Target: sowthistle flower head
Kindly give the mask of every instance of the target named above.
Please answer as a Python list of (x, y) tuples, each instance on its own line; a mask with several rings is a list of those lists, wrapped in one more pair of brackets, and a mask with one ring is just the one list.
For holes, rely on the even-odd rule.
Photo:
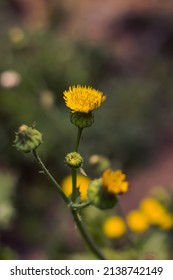
[(101, 106), (101, 104), (105, 101), (106, 97), (103, 93), (91, 87), (76, 85), (78, 86), (75, 86), (69, 87), (68, 91), (64, 91), (64, 99), (67, 107), (70, 108), (73, 113), (75, 112), (88, 113)]
[(128, 190), (128, 185), (129, 185), (127, 181), (125, 181), (126, 177), (126, 175), (120, 170), (112, 171), (111, 169), (106, 169), (102, 175), (103, 185), (108, 192), (110, 193), (119, 194), (126, 193)]
[(124, 193), (128, 191), (128, 182), (125, 181), (126, 176), (120, 170), (114, 171), (114, 172), (109, 169), (106, 169), (102, 175), (101, 179), (96, 179), (91, 182), (88, 189), (88, 196), (92, 203), (92, 204), (101, 209), (108, 209), (114, 207), (114, 205), (118, 202), (118, 198), (117, 195)]

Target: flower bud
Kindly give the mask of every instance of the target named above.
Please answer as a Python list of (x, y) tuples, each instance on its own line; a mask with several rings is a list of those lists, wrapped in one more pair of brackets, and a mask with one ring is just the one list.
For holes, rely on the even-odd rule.
[(65, 158), (65, 160), (68, 166), (72, 168), (78, 168), (82, 166), (83, 162), (84, 162), (82, 157), (79, 153), (75, 152), (70, 152), (72, 153), (68, 153)]
[(92, 112), (87, 113), (77, 112), (71, 112), (70, 119), (72, 124), (73, 124), (79, 128), (83, 128), (90, 127), (94, 122), (94, 117), (92, 113)]
[(88, 198), (92, 203), (94, 205), (98, 208), (102, 210), (113, 208), (118, 201), (118, 199), (116, 195), (112, 193), (107, 192), (107, 190), (103, 187), (102, 183), (102, 178), (98, 179), (96, 179), (91, 182), (88, 188)]
[(20, 126), (17, 133), (14, 141), (14, 145), (18, 151), (21, 151), (27, 153), (32, 151), (36, 149), (42, 142), (42, 135), (39, 131), (32, 127), (28, 127), (27, 125), (24, 125)]

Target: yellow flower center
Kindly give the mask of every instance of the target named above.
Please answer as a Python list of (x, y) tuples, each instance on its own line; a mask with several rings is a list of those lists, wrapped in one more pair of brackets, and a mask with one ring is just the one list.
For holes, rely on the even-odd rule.
[(109, 169), (107, 169), (102, 175), (103, 182), (103, 186), (111, 193), (120, 194), (124, 193), (128, 191), (128, 182), (125, 181), (126, 175), (121, 172), (120, 170), (112, 171)]
[(75, 112), (88, 113), (93, 110), (99, 107), (105, 101), (106, 97), (106, 96), (103, 95), (103, 93), (97, 90), (90, 87), (77, 85), (78, 86), (73, 86), (68, 88), (70, 89), (68, 91), (64, 91), (64, 99), (67, 107), (71, 109), (72, 112)]

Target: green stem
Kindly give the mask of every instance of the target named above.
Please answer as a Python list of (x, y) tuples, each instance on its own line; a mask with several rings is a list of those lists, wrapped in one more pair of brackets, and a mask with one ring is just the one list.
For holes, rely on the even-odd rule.
[(72, 201), (75, 202), (77, 193), (76, 179), (77, 179), (76, 169), (75, 168), (71, 168), (72, 180)]
[[(76, 169), (72, 168), (71, 170), (72, 178), (72, 201), (75, 202), (77, 193), (76, 179), (77, 179)], [(75, 149), (74, 149), (76, 153), (78, 150), (78, 149), (82, 133), (83, 128), (82, 130), (82, 128), (78, 128), (78, 131), (76, 140)]]
[(91, 206), (91, 201), (86, 201), (88, 202), (84, 202), (79, 204), (72, 203), (71, 206), (71, 208), (75, 210), (82, 209), (88, 207), (90, 204)]
[(66, 204), (69, 205), (70, 201), (66, 196), (62, 190), (60, 186), (54, 178), (47, 169), (39, 156), (36, 150), (33, 150), (33, 154), (37, 162), (41, 167), (44, 172), (44, 173), (48, 178), (57, 188), (61, 196)]
[(66, 196), (59, 185), (54, 178), (47, 169), (39, 156), (36, 150), (33, 150), (33, 154), (37, 162), (40, 166), (44, 173), (48, 178), (57, 188), (61, 196), (68, 207), (70, 207), (72, 215), (73, 215), (74, 219), (75, 222), (82, 236), (94, 254), (100, 259), (105, 259), (105, 258), (99, 250), (93, 240), (92, 240), (85, 227), (81, 220), (79, 215), (77, 211), (73, 209), (73, 203), (72, 206), (70, 200)]
[[(75, 222), (81, 235), (85, 241), (88, 246), (98, 259), (105, 260), (105, 258), (103, 254), (102, 254), (97, 246), (94, 241), (89, 234), (86, 228), (82, 222), (81, 218), (79, 214), (79, 209), (90, 205), (90, 202), (82, 204), (81, 203), (81, 207), (79, 206), (75, 208), (74, 205), (76, 204), (71, 204), (71, 211)], [(73, 186), (72, 199), (74, 203), (76, 196), (76, 169), (72, 170), (72, 180)], [(83, 129), (84, 128), (78, 128), (77, 139), (76, 138), (75, 150), (77, 153), (79, 145)]]
[(78, 132), (76, 141), (75, 150), (77, 153), (78, 149), (78, 148), (80, 141), (83, 129), (84, 128), (79, 128), (78, 126)]
[(99, 249), (96, 245), (94, 241), (88, 233), (83, 223), (82, 222), (81, 217), (80, 217), (78, 212), (76, 210), (72, 209), (71, 210), (72, 214), (74, 218), (76, 224), (83, 238), (87, 244), (88, 246), (98, 259), (102, 260), (106, 260), (106, 259), (102, 253), (101, 253)]

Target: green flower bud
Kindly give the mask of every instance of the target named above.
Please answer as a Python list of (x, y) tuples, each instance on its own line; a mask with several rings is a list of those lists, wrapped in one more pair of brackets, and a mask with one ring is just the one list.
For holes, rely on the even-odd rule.
[(68, 166), (72, 168), (78, 168), (82, 166), (83, 162), (84, 162), (82, 157), (79, 153), (75, 152), (70, 152), (72, 153), (68, 153), (65, 158), (65, 160)]
[(93, 205), (102, 210), (113, 208), (118, 201), (118, 199), (116, 195), (112, 193), (108, 192), (107, 192), (106, 188), (103, 187), (102, 182), (102, 178), (98, 179), (96, 179), (91, 182), (88, 188), (88, 198), (92, 203)]
[(80, 128), (84, 128), (89, 127), (94, 123), (94, 117), (92, 113), (92, 112), (87, 113), (77, 112), (71, 112), (71, 113), (70, 117), (71, 123)]
[(32, 127), (28, 127), (27, 125), (24, 125), (20, 126), (17, 133), (14, 141), (14, 145), (18, 151), (21, 151), (27, 153), (32, 151), (36, 149), (42, 142), (42, 135), (39, 131)]

